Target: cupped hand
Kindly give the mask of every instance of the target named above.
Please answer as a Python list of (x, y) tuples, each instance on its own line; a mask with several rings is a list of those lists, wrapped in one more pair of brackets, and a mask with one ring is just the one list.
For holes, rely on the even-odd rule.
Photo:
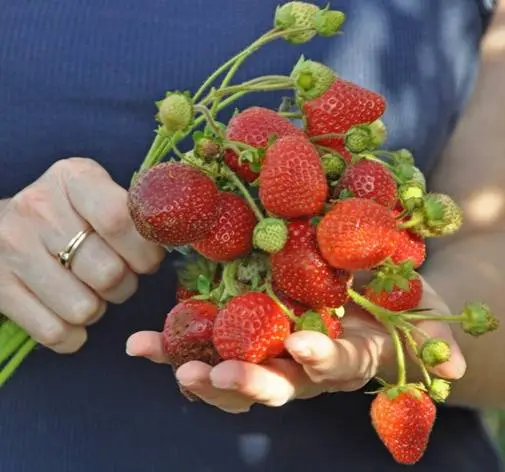
[[(294, 333), (287, 338), (285, 345), (292, 358), (276, 358), (259, 365), (230, 360), (213, 367), (198, 361), (191, 361), (181, 366), (176, 372), (176, 378), (184, 388), (209, 404), (231, 413), (247, 412), (255, 403), (276, 407), (296, 399), (306, 399), (328, 392), (347, 392), (360, 389), (378, 374), (395, 373), (395, 354), (390, 336), (385, 329), (368, 314), (352, 303), (347, 308), (346, 314), (342, 321), (344, 332), (343, 338), (332, 340), (322, 333), (311, 331), (301, 331)], [(435, 375), (448, 380), (458, 379), (464, 374), (466, 367), (464, 358), (452, 335), (450, 327), (443, 322), (422, 321), (417, 324), (418, 328), (430, 336), (446, 340), (451, 348), (451, 360), (430, 369)], [(154, 362), (165, 363), (160, 332), (145, 331), (133, 334), (127, 341), (127, 353), (132, 356), (145, 357)], [(449, 313), (449, 309), (432, 288), (425, 284), (425, 293), (421, 306), (430, 307), (443, 316)], [(416, 358), (410, 350), (411, 358)]]
[[(162, 249), (143, 240), (134, 228), (127, 207), (127, 191), (114, 182), (108, 173), (95, 161), (82, 158), (72, 158), (57, 161), (37, 180), (7, 201), (0, 213), (0, 312), (19, 325), (41, 344), (61, 353), (76, 352), (87, 339), (86, 327), (95, 322), (104, 314), (108, 303), (122, 303), (137, 290), (137, 274), (151, 273), (158, 267), (164, 255)], [(64, 250), (75, 235), (88, 227), (93, 230), (78, 249), (69, 268), (65, 268), (59, 262), (57, 254)]]

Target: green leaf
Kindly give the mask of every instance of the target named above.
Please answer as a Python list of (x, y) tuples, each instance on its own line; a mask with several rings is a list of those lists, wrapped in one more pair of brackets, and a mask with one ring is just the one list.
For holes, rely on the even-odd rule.
[(303, 314), (299, 319), (297, 323), (297, 330), (302, 330), (315, 331), (320, 332), (327, 335), (327, 330), (326, 326), (323, 321), (321, 316), (318, 312), (310, 311)]
[(200, 274), (197, 279), (197, 289), (200, 294), (204, 295), (208, 295), (210, 292), (211, 286), (211, 282), (208, 278), (201, 274)]

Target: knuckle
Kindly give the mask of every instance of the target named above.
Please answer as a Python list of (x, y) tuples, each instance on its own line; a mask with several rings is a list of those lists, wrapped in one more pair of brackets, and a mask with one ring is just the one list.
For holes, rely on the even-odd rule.
[(96, 275), (96, 279), (94, 283), (96, 290), (101, 293), (110, 291), (117, 287), (124, 279), (127, 273), (127, 266), (118, 258), (108, 258), (97, 268)]
[(50, 347), (55, 346), (62, 343), (67, 339), (69, 332), (68, 327), (61, 321), (55, 319), (52, 323), (45, 325), (37, 337), (39, 342), (44, 345)]
[(103, 304), (101, 302), (98, 297), (88, 296), (90, 297), (85, 297), (78, 301), (73, 303), (71, 307), (71, 312), (69, 315), (73, 322), (79, 325), (83, 325), (97, 316), (103, 308)]
[[(145, 256), (146, 257), (139, 258), (139, 260), (133, 269), (139, 274), (152, 274), (156, 272), (159, 268), (162, 262), (166, 255), (166, 252), (163, 248), (156, 246), (150, 247), (150, 249)], [(152, 244), (146, 242), (146, 244)]]
[(116, 239), (128, 233), (132, 228), (132, 223), (129, 216), (126, 201), (121, 200), (119, 201), (110, 201), (104, 204), (101, 211), (96, 215), (95, 228), (105, 239)]
[(7, 214), (13, 213), (23, 218), (40, 218), (41, 216), (48, 219), (48, 214), (52, 205), (52, 196), (50, 188), (47, 187), (41, 184), (33, 184), (16, 194), (8, 203)]
[(47, 171), (48, 175), (54, 176), (65, 179), (70, 178), (84, 174), (97, 173), (103, 174), (105, 171), (95, 160), (83, 157), (68, 157), (70, 158), (61, 159), (53, 163)]

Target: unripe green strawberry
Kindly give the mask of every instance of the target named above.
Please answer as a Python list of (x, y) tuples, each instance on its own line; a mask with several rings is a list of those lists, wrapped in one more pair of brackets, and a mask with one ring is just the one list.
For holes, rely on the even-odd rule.
[(494, 316), (487, 305), (476, 302), (471, 302), (466, 304), (463, 313), (464, 319), (461, 323), (462, 329), (467, 333), (473, 336), (479, 336), (491, 331), (493, 331), (497, 329), (499, 325), (499, 321)]
[[(422, 221), (412, 229), (424, 238), (431, 237), (436, 237), (447, 236), (452, 234), (459, 230), (463, 222), (463, 213), (457, 204), (448, 195), (437, 193), (430, 193), (425, 196), (422, 210)], [(421, 215), (414, 212), (412, 217), (415, 219)]]
[(345, 144), (347, 148), (350, 151), (354, 153), (361, 153), (367, 151), (373, 151), (383, 144), (386, 140), (387, 132), (386, 128), (382, 120), (377, 120), (370, 124), (352, 126), (346, 133), (345, 140)]
[(307, 60), (302, 56), (291, 72), (291, 77), (295, 84), (295, 90), (297, 99), (301, 101), (314, 99), (320, 96), (326, 92), (335, 80), (336, 76), (335, 72), (327, 66), (318, 62)]
[(321, 10), (314, 15), (314, 19), (313, 23), (318, 34), (323, 37), (329, 37), (333, 36), (339, 32), (346, 19), (346, 15), (342, 11), (332, 10), (326, 9)]
[(188, 96), (178, 92), (170, 93), (162, 100), (158, 102), (159, 110), (158, 117), (163, 125), (164, 131), (170, 135), (178, 131), (184, 131), (191, 123), (193, 119), (193, 106), (192, 102)]
[(322, 156), (321, 159), (323, 165), (324, 171), (328, 179), (334, 180), (338, 179), (344, 172), (346, 168), (346, 163), (344, 159), (339, 155), (335, 153), (329, 153)]
[(413, 172), (412, 181), (417, 183), (423, 190), (425, 193), (427, 187), (426, 183), (426, 179), (424, 175), (420, 169), (414, 166), (413, 168)]
[(433, 379), (428, 392), (430, 396), (435, 402), (439, 403), (443, 403), (449, 397), (451, 390), (451, 385), (449, 381), (442, 379), (436, 378)]
[(425, 195), (424, 190), (420, 183), (413, 180), (409, 182), (399, 186), (398, 190), (398, 194), (403, 207), (409, 211), (413, 211), (415, 208), (419, 208), (422, 204), (424, 195)]
[(275, 253), (282, 250), (287, 240), (288, 234), (288, 229), (284, 220), (276, 218), (266, 218), (258, 223), (254, 229), (253, 238), (253, 242), (254, 246), (268, 253)]
[(291, 33), (287, 33), (283, 38), (287, 41), (293, 44), (302, 44), (311, 40), (317, 33), (314, 24), (314, 16), (320, 10), (318, 6), (305, 2), (297, 1), (293, 1), (277, 7), (274, 20), (274, 26), (281, 29), (296, 28), (313, 28), (309, 30)]
[(445, 341), (441, 339), (428, 339), (422, 346), (420, 352), (420, 357), (426, 366), (433, 367), (448, 361), (450, 358), (451, 352), (449, 344)]

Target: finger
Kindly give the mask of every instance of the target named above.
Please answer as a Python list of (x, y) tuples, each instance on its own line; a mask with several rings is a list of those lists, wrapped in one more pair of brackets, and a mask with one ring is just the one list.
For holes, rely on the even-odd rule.
[[(412, 332), (418, 346), (422, 346), (425, 338), (422, 333), (426, 334), (431, 338), (438, 338), (446, 341), (450, 348), (450, 357), (448, 361), (433, 367), (428, 368), (433, 374), (448, 380), (457, 380), (464, 376), (467, 367), (465, 359), (454, 337), (451, 329), (449, 325), (445, 323), (432, 321), (423, 321), (416, 324), (418, 329)], [(415, 355), (411, 348), (409, 351), (410, 356), (415, 359)]]
[(65, 170), (65, 189), (71, 203), (76, 210), (130, 266), (135, 273), (151, 273), (157, 269), (166, 253), (162, 248), (143, 239), (137, 231), (129, 214), (127, 203), (127, 191), (115, 183), (104, 169), (93, 161), (82, 159), (71, 159)]
[(92, 233), (86, 239), (79, 248), (75, 255), (71, 266), (71, 270), (75, 276), (85, 283), (103, 299), (112, 303), (122, 303), (131, 297), (136, 291), (138, 287), (138, 278), (116, 252), (96, 233)]
[(163, 348), (162, 333), (154, 331), (142, 331), (135, 333), (128, 338), (126, 344), (126, 351), (129, 356), (136, 357), (144, 357), (153, 362), (163, 364), (168, 363), (168, 358), (165, 353)]
[(232, 360), (225, 361), (213, 368), (210, 374), (212, 385), (218, 389), (237, 393), (254, 403), (259, 403), (273, 407), (282, 406), (303, 392), (310, 382), (302, 368), (292, 361), (285, 359), (273, 359), (268, 363), (261, 365)]
[(386, 334), (371, 330), (362, 334), (351, 333), (347, 332), (346, 337), (335, 341), (321, 333), (313, 331), (302, 331), (294, 333), (286, 340), (286, 347), (296, 361), (300, 363), (311, 380), (315, 383), (331, 387), (338, 383), (360, 380), (365, 384), (375, 375), (381, 362), (388, 339)]
[(191, 361), (180, 367), (176, 372), (176, 377), (181, 386), (198, 397), (206, 403), (219, 408), (224, 411), (230, 413), (241, 413), (249, 411), (253, 403), (253, 400), (233, 391), (227, 391), (216, 387), (211, 380), (213, 367), (199, 361)]
[(15, 275), (26, 284), (27, 288), (37, 296), (45, 306), (69, 323), (77, 325), (84, 325), (100, 316), (106, 309), (106, 303), (97, 297), (90, 289), (83, 284), (69, 271), (65, 269), (41, 247), (40, 250), (35, 249), (31, 255), (32, 263), (26, 267), (22, 274), (13, 267)]
[(31, 292), (21, 285), (17, 283), (7, 285), (0, 296), (0, 311), (26, 331), (34, 340), (43, 345), (58, 353), (73, 353), (80, 349), (87, 339), (87, 335), (86, 330), (82, 327), (73, 326), (67, 323), (41, 303)]

